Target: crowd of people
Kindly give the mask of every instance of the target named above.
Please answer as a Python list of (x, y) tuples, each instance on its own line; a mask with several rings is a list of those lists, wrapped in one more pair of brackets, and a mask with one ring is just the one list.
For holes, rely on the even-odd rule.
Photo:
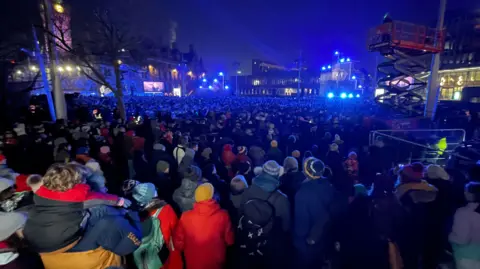
[(307, 99), (245, 98), (228, 97), (219, 99), (151, 97), (130, 97), (126, 99), (127, 120), (119, 119), (113, 98), (81, 97), (72, 104), (69, 113), (71, 120), (44, 124), (32, 118), (19, 121), (0, 136), (0, 268), (31, 269), (119, 269), (308, 268), (434, 269), (441, 264), (454, 263), (458, 269), (480, 269), (480, 165), (471, 165), (466, 172), (453, 167), (417, 162), (399, 165), (392, 155), (393, 146), (379, 139), (369, 146), (368, 135), (372, 126), (364, 126), (364, 118), (379, 112), (378, 108), (368, 103), (357, 101), (348, 106)]

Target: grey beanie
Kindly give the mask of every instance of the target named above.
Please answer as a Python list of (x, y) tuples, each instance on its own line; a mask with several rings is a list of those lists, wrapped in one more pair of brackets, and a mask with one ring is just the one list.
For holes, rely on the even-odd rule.
[(285, 172), (286, 173), (291, 171), (294, 172), (298, 171), (298, 162), (296, 158), (292, 157), (288, 157), (286, 158), (285, 159), (283, 165)]
[(280, 175), (281, 167), (276, 161), (270, 160), (265, 163), (262, 168), (264, 173), (268, 174), (272, 176), (277, 177)]

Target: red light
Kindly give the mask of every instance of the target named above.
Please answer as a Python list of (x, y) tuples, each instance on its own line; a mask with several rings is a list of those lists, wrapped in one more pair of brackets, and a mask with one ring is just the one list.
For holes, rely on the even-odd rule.
[(10, 62), (11, 64), (15, 64), (16, 63), (15, 60), (11, 60)]

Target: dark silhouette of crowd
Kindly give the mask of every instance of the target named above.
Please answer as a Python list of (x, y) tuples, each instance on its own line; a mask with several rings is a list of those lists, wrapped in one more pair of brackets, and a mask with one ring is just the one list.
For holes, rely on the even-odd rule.
[(122, 120), (112, 98), (80, 97), (69, 105), (69, 121), (43, 122), (31, 115), (5, 130), (0, 138), (0, 269), (119, 269), (192, 269), (249, 268), (434, 269), (441, 265), (445, 268), (480, 269), (480, 165), (473, 163), (466, 169), (426, 162), (400, 163), (391, 152), (410, 150), (379, 139), (369, 144), (369, 133), (375, 126), (365, 125), (365, 118), (377, 115), (380, 110), (375, 105), (358, 100), (339, 103), (308, 99), (254, 98), (205, 98), (126, 97), (127, 120)]

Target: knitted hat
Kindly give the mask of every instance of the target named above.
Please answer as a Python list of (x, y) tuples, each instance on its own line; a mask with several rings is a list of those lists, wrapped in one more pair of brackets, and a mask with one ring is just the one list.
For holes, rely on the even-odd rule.
[(241, 154), (246, 155), (247, 153), (247, 148), (244, 146), (239, 146), (237, 147), (238, 153), (239, 154)]
[(368, 191), (366, 187), (362, 184), (356, 184), (354, 185), (355, 197), (369, 196), (368, 195)]
[(100, 149), (100, 153), (105, 154), (111, 153), (110, 152), (110, 147), (108, 146), (102, 146)]
[(232, 179), (230, 183), (230, 187), (232, 191), (237, 192), (241, 191), (247, 188), (248, 188), (248, 184), (244, 176), (242, 175), (237, 175)]
[(278, 146), (278, 142), (276, 140), (272, 140), (270, 144), (272, 148), (277, 148)]
[(79, 155), (88, 155), (89, 151), (90, 150), (86, 147), (81, 147), (77, 149), (76, 154)]
[(298, 160), (293, 157), (286, 157), (283, 164), (283, 168), (284, 168), (286, 172), (293, 171), (297, 171), (298, 169)]
[(170, 166), (168, 162), (162, 161), (158, 161), (156, 165), (156, 169), (157, 173), (163, 173), (168, 169), (169, 169)]
[(334, 151), (338, 152), (339, 149), (338, 144), (334, 143), (332, 143), (329, 148), (331, 150), (329, 151)]
[(449, 180), (450, 178), (449, 174), (441, 167), (437, 165), (432, 165), (434, 164), (430, 165), (427, 168), (426, 175), (427, 173), (427, 178), (432, 179), (438, 179)]
[(424, 167), (423, 164), (416, 162), (418, 163), (413, 163), (409, 165), (405, 165), (399, 172), (401, 176), (401, 183), (417, 182), (422, 180), (423, 178)]
[(196, 202), (200, 202), (212, 199), (214, 194), (214, 188), (212, 184), (208, 183), (204, 183), (197, 187), (195, 191), (195, 200)]
[(165, 151), (165, 146), (159, 143), (157, 143), (153, 145), (153, 149), (156, 150)]
[(0, 223), (3, 225), (0, 225), (0, 241), (3, 241), (7, 239), (18, 230), (22, 228), (25, 224), (27, 219), (26, 216), (20, 213), (10, 212), (12, 213), (0, 213)]
[(14, 186), (14, 182), (11, 180), (5, 178), (1, 178), (0, 176), (0, 193)]
[(209, 148), (206, 148), (202, 151), (201, 156), (206, 159), (209, 159), (211, 156), (212, 152), (213, 152), (211, 148), (207, 147)]
[(140, 206), (144, 206), (148, 204), (151, 200), (157, 196), (155, 185), (151, 183), (141, 183), (134, 187), (132, 195), (132, 197)]
[(296, 158), (300, 158), (301, 154), (302, 153), (298, 150), (294, 150), (292, 153), (292, 157)]
[(318, 179), (322, 177), (325, 169), (325, 167), (324, 163), (320, 160), (313, 157), (310, 157), (305, 160), (303, 164), (303, 167), (305, 175), (310, 179)]
[(202, 172), (200, 168), (192, 165), (193, 166), (188, 167), (185, 172), (184, 174), (184, 178), (187, 178), (191, 180), (192, 181), (197, 181), (201, 179), (202, 177)]
[(280, 166), (276, 161), (270, 160), (265, 163), (262, 168), (263, 172), (267, 174), (272, 176), (277, 177), (280, 175)]

